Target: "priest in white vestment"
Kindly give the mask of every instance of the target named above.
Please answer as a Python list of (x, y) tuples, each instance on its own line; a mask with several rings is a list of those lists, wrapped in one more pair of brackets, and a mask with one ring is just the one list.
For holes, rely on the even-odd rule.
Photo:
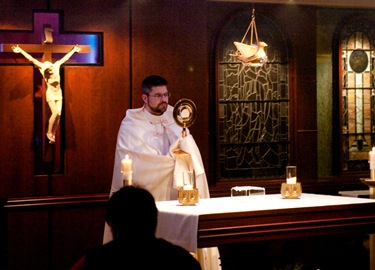
[[(209, 191), (205, 171), (199, 150), (192, 136), (187, 129), (187, 136), (182, 137), (182, 128), (175, 123), (173, 116), (173, 107), (168, 104), (169, 93), (167, 87), (167, 81), (159, 76), (153, 75), (144, 79), (142, 83), (142, 99), (145, 105), (141, 108), (127, 110), (126, 115), (121, 124), (118, 134), (115, 155), (113, 176), (110, 194), (114, 193), (123, 186), (123, 176), (121, 170), (121, 161), (127, 154), (133, 163), (132, 185), (147, 189), (154, 197), (156, 201), (171, 200), (177, 200), (177, 190), (183, 171), (195, 171), (196, 183), (201, 198), (209, 198)], [(208, 270), (221, 269), (218, 248), (197, 249), (197, 257), (203, 269)], [(104, 244), (112, 239), (109, 227), (106, 223), (104, 235)], [(184, 156), (174, 152), (177, 150), (182, 150), (190, 155), (188, 163)]]

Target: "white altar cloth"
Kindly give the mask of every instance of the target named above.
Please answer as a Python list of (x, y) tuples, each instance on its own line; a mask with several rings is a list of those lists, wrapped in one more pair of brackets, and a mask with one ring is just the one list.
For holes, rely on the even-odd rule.
[(156, 202), (159, 212), (156, 236), (167, 240), (186, 249), (191, 252), (196, 252), (197, 246), (197, 239), (199, 216), (201, 215), (227, 213), (284, 209), (312, 207), (341, 205), (345, 205), (363, 203), (375, 203), (372, 199), (311, 194), (303, 193), (299, 199), (283, 199), (280, 194), (249, 196), (224, 197), (205, 199), (200, 199), (196, 206), (180, 206), (177, 200), (171, 201), (164, 201)]

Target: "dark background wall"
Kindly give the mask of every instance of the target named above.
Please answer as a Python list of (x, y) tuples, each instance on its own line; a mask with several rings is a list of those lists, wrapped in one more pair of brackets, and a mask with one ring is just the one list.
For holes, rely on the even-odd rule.
[[(106, 0), (76, 1), (48, 1), (6, 0), (1, 2), (0, 30), (32, 30), (33, 10), (57, 10), (63, 13), (63, 31), (98, 32), (103, 34), (103, 66), (68, 66), (64, 68), (65, 152), (63, 175), (34, 175), (33, 123), (33, 67), (29, 65), (0, 65), (0, 198), (4, 198), (5, 210), (1, 212), (1, 266), (10, 269), (67, 269), (88, 249), (101, 243), (104, 225), (103, 217), (105, 203), (110, 189), (116, 140), (119, 125), (128, 108), (141, 106), (140, 85), (143, 78), (150, 74), (159, 74), (167, 78), (172, 95), (170, 101), (172, 105), (181, 98), (190, 98), (196, 103), (198, 110), (198, 119), (190, 129), (201, 151), (213, 195), (223, 193), (232, 183), (220, 183), (213, 179), (214, 159), (210, 143), (213, 139), (211, 102), (215, 85), (215, 45), (220, 29), (231, 14), (245, 8), (251, 11), (252, 5), (241, 3), (225, 3), (196, 0), (134, 1)], [(316, 7), (302, 6), (259, 4), (256, 11), (274, 19), (285, 35), (290, 51), (290, 83), (293, 96), (291, 119), (291, 161), (298, 164), (300, 175), (306, 184), (318, 183), (317, 174), (316, 47)], [(270, 190), (277, 191), (281, 182), (269, 181)]]

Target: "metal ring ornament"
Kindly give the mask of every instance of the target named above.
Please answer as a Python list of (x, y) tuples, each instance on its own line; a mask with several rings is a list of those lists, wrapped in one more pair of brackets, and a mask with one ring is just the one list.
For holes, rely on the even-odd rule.
[(184, 128), (190, 127), (195, 121), (197, 116), (197, 109), (195, 104), (192, 100), (188, 99), (179, 99), (181, 100), (177, 101), (174, 107), (173, 113), (173, 117), (177, 125)]

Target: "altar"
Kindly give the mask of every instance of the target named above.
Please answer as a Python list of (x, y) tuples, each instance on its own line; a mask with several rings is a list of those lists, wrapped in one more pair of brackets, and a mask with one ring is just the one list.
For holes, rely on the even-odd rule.
[(212, 247), (224, 244), (232, 244), (246, 242), (282, 239), (289, 239), (315, 236), (338, 235), (361, 233), (366, 234), (375, 232), (375, 200), (371, 199), (311, 194), (303, 193), (299, 199), (283, 199), (280, 194), (230, 197), (225, 197), (206, 199), (202, 199), (194, 206), (182, 206), (176, 201), (162, 201), (156, 202), (159, 212), (157, 231), (156, 235), (182, 247), (194, 253), (197, 248)]

